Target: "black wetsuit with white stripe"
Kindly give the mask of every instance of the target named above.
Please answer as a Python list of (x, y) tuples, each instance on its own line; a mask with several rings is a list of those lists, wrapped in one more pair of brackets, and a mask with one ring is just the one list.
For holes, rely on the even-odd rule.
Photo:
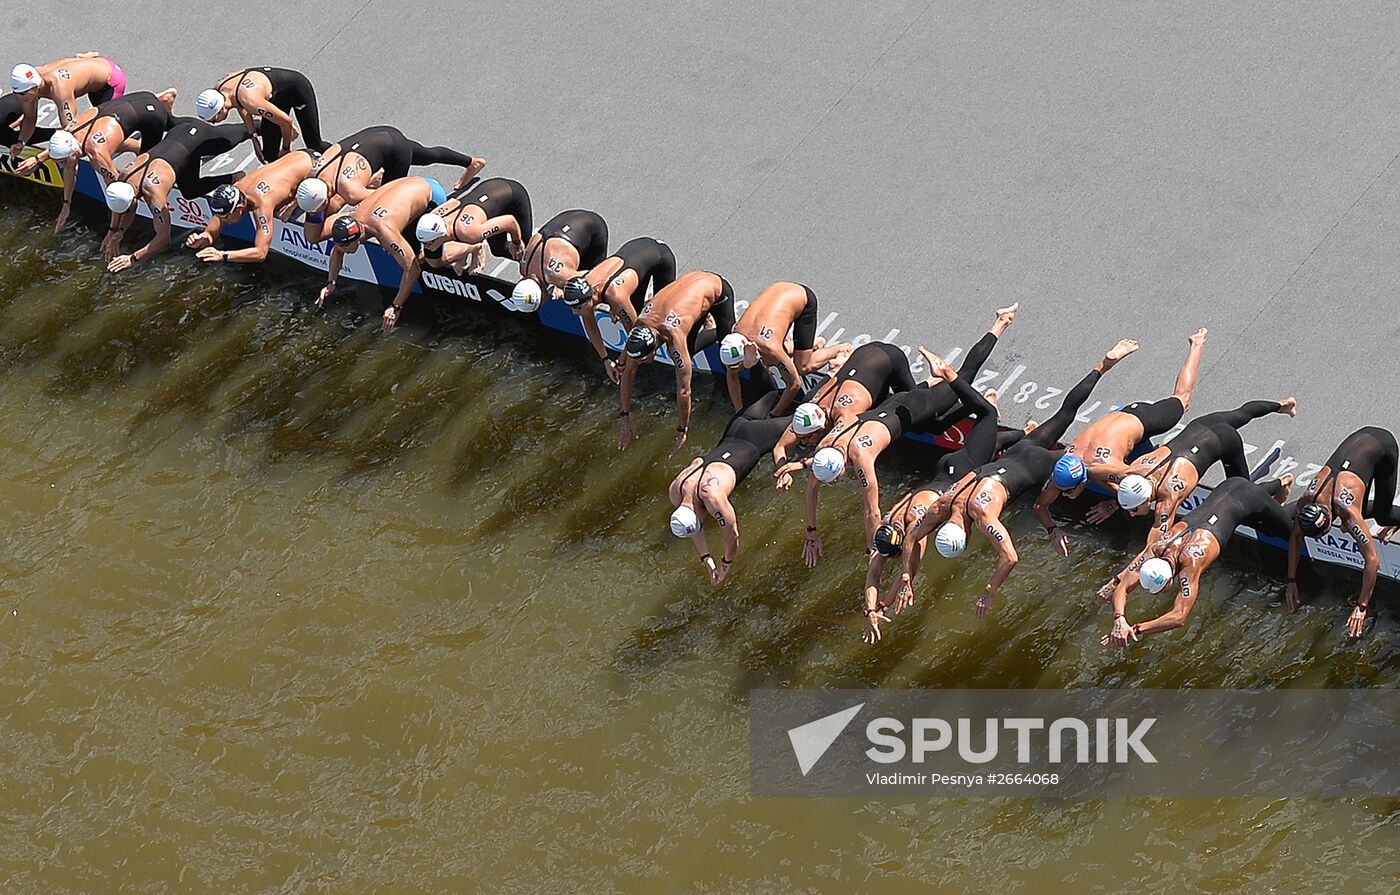
[[(6, 149), (20, 141), (20, 126), (23, 115), (23, 106), (19, 95), (11, 93), (0, 96), (0, 148)], [(33, 145), (46, 142), (56, 130), (51, 128), (36, 127), (28, 144)]]
[(155, 94), (150, 92), (138, 92), (127, 94), (97, 106), (97, 114), (75, 130), (74, 135), (80, 142), (85, 141), (97, 122), (105, 118), (113, 119), (122, 131), (123, 141), (140, 133), (140, 153), (148, 152), (163, 139), (175, 120)]
[(1281, 489), (1282, 483), (1275, 479), (1257, 483), (1245, 477), (1232, 476), (1215, 488), (1205, 500), (1185, 517), (1187, 528), (1174, 538), (1184, 539), (1196, 531), (1205, 531), (1213, 535), (1223, 549), (1240, 524), (1249, 526), (1261, 532), (1286, 540), (1290, 537), (1293, 515), (1273, 498)]
[[(505, 178), (489, 178), (478, 183), (470, 184), (452, 192), (448, 198), (459, 201), (457, 207), (443, 215), (448, 232), (454, 238), (458, 238), (456, 227), (463, 211), (470, 206), (479, 207), (483, 220), (506, 216), (514, 217), (525, 240), (533, 230), (532, 204), (527, 189), (517, 181)], [(504, 231), (488, 238), (487, 243), (493, 255), (499, 258), (507, 257), (507, 235)], [(430, 258), (439, 258), (442, 254), (442, 246), (432, 250), (425, 248), (424, 255)]]
[[(1365, 493), (1359, 497), (1363, 515), (1373, 519), (1383, 527), (1400, 526), (1400, 509), (1394, 506), (1400, 451), (1396, 438), (1389, 430), (1367, 425), (1350, 434), (1336, 449), (1325, 464), (1330, 473), (1309, 487), (1307, 500), (1319, 493), (1341, 472), (1349, 472), (1361, 479)], [(1344, 503), (1343, 495), (1348, 494), (1347, 489), (1337, 488), (1333, 496), (1334, 502)], [(1352, 496), (1350, 500), (1356, 500), (1358, 496)]]
[(636, 276), (637, 284), (631, 294), (630, 303), (639, 315), (646, 303), (649, 289), (652, 296), (676, 280), (677, 267), (674, 253), (666, 243), (651, 237), (637, 237), (623, 244), (612, 256), (621, 260), (622, 264), (612, 278), (614, 280), (630, 270)]
[(219, 185), (232, 182), (232, 174), (201, 178), (200, 169), (204, 160), (226, 153), (252, 136), (241, 124), (214, 125), (196, 118), (175, 118), (166, 136), (148, 152), (148, 161), (159, 159), (170, 165), (176, 176), (176, 184), (182, 192), (191, 197), (204, 195)]

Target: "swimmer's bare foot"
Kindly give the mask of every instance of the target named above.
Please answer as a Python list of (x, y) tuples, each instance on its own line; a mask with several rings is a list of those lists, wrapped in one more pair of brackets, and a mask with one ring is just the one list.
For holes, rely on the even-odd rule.
[(1202, 327), (1191, 335), (1188, 340), (1192, 347), (1202, 347), (1206, 340), (1208, 333), (1208, 327)]
[(994, 406), (998, 406), (999, 394), (995, 389), (989, 389), (983, 394), (987, 401)]
[(1278, 493), (1274, 496), (1275, 500), (1281, 505), (1286, 504), (1289, 494), (1291, 488), (1295, 478), (1292, 473), (1286, 473), (1279, 477), (1280, 489)]
[(164, 90), (157, 94), (158, 100), (166, 107), (167, 111), (173, 113), (173, 106), (177, 96), (177, 89), (172, 87)]
[(1279, 412), (1289, 415), (1291, 417), (1296, 417), (1297, 409), (1297, 400), (1293, 396), (1279, 401), (1280, 407)]
[(952, 370), (945, 360), (934, 354), (924, 347), (920, 346), (918, 351), (930, 369), (930, 383), (935, 379), (944, 380), (950, 378)]
[(1019, 308), (1019, 302), (1004, 308), (1000, 308), (996, 310), (996, 319), (993, 326), (990, 330), (994, 335), (1000, 337), (1011, 324), (1014, 320)]
[(1038, 427), (1039, 423), (1034, 420), (1029, 420), (1022, 429), (1025, 434), (1030, 434)]
[(1100, 365), (1100, 372), (1106, 372), (1119, 362), (1139, 349), (1139, 343), (1133, 339), (1122, 339), (1107, 353)]
[(838, 351), (830, 360), (827, 364), (828, 370), (833, 374), (839, 372), (849, 358), (853, 350), (852, 346), (846, 345), (842, 345)]
[(455, 188), (460, 189), (466, 186), (486, 166), (487, 162), (483, 157), (473, 157), (472, 163), (466, 169), (457, 182)]

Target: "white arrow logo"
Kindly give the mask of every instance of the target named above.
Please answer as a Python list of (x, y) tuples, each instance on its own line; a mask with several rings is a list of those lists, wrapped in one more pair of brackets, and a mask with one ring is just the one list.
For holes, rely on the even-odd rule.
[(825, 753), (863, 707), (863, 703), (788, 730), (788, 736), (801, 771), (804, 778)]

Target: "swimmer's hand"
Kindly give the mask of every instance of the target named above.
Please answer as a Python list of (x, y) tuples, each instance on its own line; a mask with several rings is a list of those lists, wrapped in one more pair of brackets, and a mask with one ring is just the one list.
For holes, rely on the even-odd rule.
[(1069, 542), (1067, 534), (1063, 528), (1056, 526), (1050, 534), (1051, 539), (1057, 553), (1062, 557), (1068, 557), (1069, 553)]
[(815, 568), (821, 558), (823, 550), (822, 542), (817, 532), (809, 532), (804, 542), (802, 553), (803, 559), (808, 568)]
[(786, 491), (790, 489), (793, 482), (792, 474), (804, 468), (804, 464), (799, 461), (789, 461), (775, 471), (776, 489), (780, 491)]
[(978, 619), (985, 619), (989, 612), (993, 601), (993, 595), (984, 593), (975, 602), (974, 606), (975, 614)]
[(605, 358), (603, 361), (604, 370), (609, 380), (615, 385), (620, 384), (620, 371), (616, 362), (611, 358)]
[(1128, 649), (1131, 642), (1139, 641), (1139, 636), (1132, 625), (1128, 623), (1124, 617), (1121, 616), (1115, 619), (1113, 627), (1110, 633), (1101, 638), (1101, 646), (1114, 646)]
[(70, 210), (70, 206), (65, 203), (61, 207), (56, 219), (53, 232), (57, 235), (61, 233), (67, 222)]
[(194, 249), (202, 249), (212, 245), (212, 238), (207, 231), (200, 231), (195, 233), (190, 234), (185, 241), (186, 247)]
[(1119, 508), (1119, 506), (1116, 500), (1105, 500), (1096, 504), (1090, 509), (1086, 515), (1086, 519), (1092, 524), (1099, 525), (1113, 517)]
[(197, 251), (196, 256), (199, 260), (207, 262), (221, 262), (225, 253), (212, 247), (207, 247)]
[(15, 168), (16, 174), (23, 176), (29, 175), (39, 168), (38, 157), (31, 157), (18, 164)]
[(902, 575), (896, 597), (893, 606), (894, 612), (898, 614), (913, 606), (915, 601), (915, 592), (912, 586), (912, 579), (907, 575)]
[(397, 306), (391, 304), (388, 308), (386, 308), (383, 315), (382, 332), (387, 333), (394, 329), (399, 319), (401, 309)]
[(687, 437), (687, 431), (683, 429), (679, 429), (677, 435), (677, 439), (673, 448), (667, 457), (672, 457), (684, 447)]
[(326, 301), (335, 290), (335, 283), (332, 280), (323, 286), (319, 293), (316, 303), (316, 308), (323, 308)]
[(882, 635), (879, 626), (880, 622), (887, 622), (891, 620), (883, 613), (883, 605), (878, 604), (874, 610), (867, 610), (865, 614), (866, 626), (862, 636), (863, 642), (873, 645), (881, 639)]
[(731, 568), (732, 562), (722, 562), (710, 570), (710, 577), (712, 585), (718, 585), (724, 581)]
[(636, 437), (636, 431), (632, 424), (630, 416), (623, 416), (621, 420), (621, 428), (619, 440), (619, 450), (624, 451)]
[(1349, 638), (1357, 638), (1361, 637), (1364, 631), (1368, 614), (1368, 608), (1358, 605), (1350, 615), (1347, 621), (1347, 633)]
[(1285, 590), (1285, 595), (1286, 607), (1291, 614), (1296, 611), (1299, 600), (1299, 590), (1296, 582), (1287, 582)]
[(102, 241), (101, 246), (104, 262), (110, 264), (117, 255), (120, 249), (121, 237), (121, 233), (117, 231), (109, 231), (107, 235)]
[(524, 247), (522, 243), (515, 240), (511, 239), (508, 246), (508, 253), (512, 259), (518, 262), (523, 258), (523, 251)]
[(23, 143), (14, 143), (9, 150), (9, 157), (12, 162), (17, 159), (22, 153), (25, 146)]
[(1100, 587), (1097, 592), (1097, 598), (1101, 603), (1110, 603), (1118, 583), (1116, 579), (1111, 579)]
[(134, 254), (125, 254), (114, 257), (108, 264), (107, 270), (112, 273), (118, 273), (126, 270), (130, 268), (135, 264)]
[(1380, 529), (1376, 534), (1376, 539), (1383, 544), (1389, 544), (1397, 532), (1400, 528), (1400, 526), (1387, 526)]

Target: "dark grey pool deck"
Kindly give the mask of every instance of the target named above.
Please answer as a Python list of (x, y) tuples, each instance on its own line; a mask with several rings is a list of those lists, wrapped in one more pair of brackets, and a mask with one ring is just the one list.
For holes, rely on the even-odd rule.
[(538, 221), (566, 207), (591, 207), (609, 219), (614, 244), (643, 233), (670, 241), (683, 265), (719, 270), (745, 298), (775, 279), (800, 279), (820, 294), (828, 335), (886, 337), (943, 351), (972, 344), (997, 305), (1020, 300), (1023, 314), (993, 357), (1008, 422), (1044, 414), (1118, 336), (1138, 337), (1144, 347), (1101, 385), (1105, 405), (1167, 394), (1193, 327), (1212, 328), (1194, 410), (1216, 410), (1258, 397), (1298, 396), (1300, 419), (1261, 419), (1245, 432), (1261, 453), (1285, 438), (1284, 457), (1319, 463), (1358, 424), (1400, 426), (1394, 361), (1400, 276), (1400, 6), (1391, 3), (731, 2), (627, 4), (507, 3), (212, 4), (163, 2), (83, 2), (11, 10), (0, 33), (2, 68), (95, 48), (121, 61), (134, 89), (180, 88), (178, 110), (192, 115), (194, 94), (228, 69), (261, 63), (299, 68), (316, 84), (328, 140), (379, 122), (489, 158), (487, 173), (516, 177), (532, 191)]

